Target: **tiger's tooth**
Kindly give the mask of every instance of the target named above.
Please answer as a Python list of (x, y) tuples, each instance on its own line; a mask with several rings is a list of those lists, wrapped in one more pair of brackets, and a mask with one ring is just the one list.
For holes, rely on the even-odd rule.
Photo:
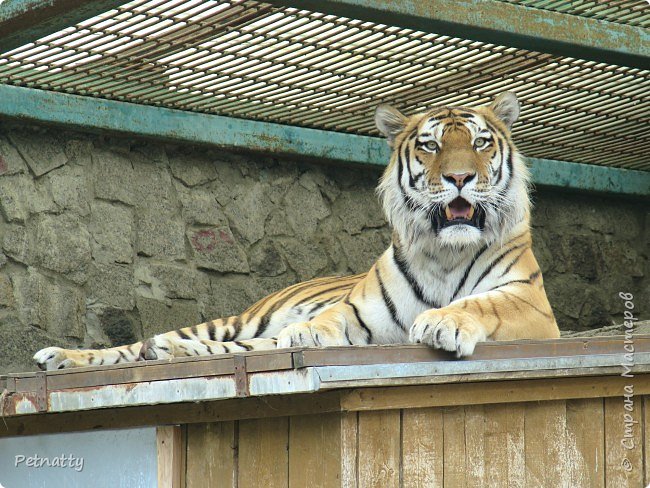
[(449, 207), (446, 207), (445, 209), (446, 217), (448, 220), (452, 220), (453, 218), (451, 211), (450, 211)]
[(469, 214), (468, 219), (472, 219), (474, 214), (474, 208), (475, 207), (471, 206), (469, 212)]

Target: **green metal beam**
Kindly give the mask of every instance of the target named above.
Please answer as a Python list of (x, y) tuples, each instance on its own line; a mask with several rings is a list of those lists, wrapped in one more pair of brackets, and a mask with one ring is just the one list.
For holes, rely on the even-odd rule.
[[(193, 144), (206, 144), (227, 148), (350, 163), (385, 166), (390, 159), (390, 151), (385, 141), (379, 138), (291, 126), (128, 103), (6, 85), (0, 85), (0, 117), (62, 125), (79, 130), (101, 132), (105, 131)], [(533, 180), (537, 185), (639, 196), (650, 196), (650, 172), (645, 172), (559, 161), (530, 158)]]
[(97, 0), (91, 1), (69, 0), (49, 0), (45, 1), (33, 0), (2, 0), (0, 4), (0, 53), (8, 51), (60, 30), (74, 25), (125, 3), (125, 0)]
[(455, 37), (595, 61), (646, 69), (650, 68), (650, 31), (644, 28), (533, 8), (495, 0), (289, 0), (264, 0), (279, 6), (288, 6), (379, 23), (392, 25)]

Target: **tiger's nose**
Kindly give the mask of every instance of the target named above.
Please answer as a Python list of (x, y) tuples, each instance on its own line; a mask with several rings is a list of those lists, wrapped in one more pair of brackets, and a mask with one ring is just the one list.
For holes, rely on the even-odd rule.
[(466, 184), (472, 180), (476, 175), (476, 173), (464, 173), (460, 174), (456, 173), (450, 173), (445, 175), (444, 173), (443, 178), (453, 184), (459, 189), (460, 189)]

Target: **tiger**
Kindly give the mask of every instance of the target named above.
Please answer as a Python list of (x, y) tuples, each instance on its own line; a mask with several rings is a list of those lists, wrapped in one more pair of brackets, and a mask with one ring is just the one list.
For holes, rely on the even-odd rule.
[(531, 228), (530, 175), (523, 157), (513, 143), (510, 130), (520, 114), (520, 104), (514, 92), (504, 92), (487, 106), (440, 106), (407, 117), (391, 105), (381, 104), (375, 110), (375, 125), (391, 147), (391, 158), (379, 182), (377, 192), (392, 233), (391, 244), (366, 273), (349, 276), (322, 277), (299, 283), (265, 297), (240, 314), (160, 334), (140, 342), (104, 349), (80, 350), (46, 347), (33, 356), (40, 369), (51, 370), (74, 367), (297, 347), (320, 347), (353, 345), (418, 343), (453, 353), (457, 358), (471, 357), (477, 343), (487, 341), (557, 338), (560, 333), (544, 289), (542, 273), (532, 250)]

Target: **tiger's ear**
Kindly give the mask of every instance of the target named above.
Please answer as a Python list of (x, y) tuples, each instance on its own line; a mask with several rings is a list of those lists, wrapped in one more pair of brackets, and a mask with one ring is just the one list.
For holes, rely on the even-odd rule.
[(395, 139), (404, 129), (406, 127), (408, 119), (397, 109), (387, 104), (380, 104), (375, 111), (375, 122), (378, 129), (387, 139), (390, 146), (392, 146)]
[(516, 95), (512, 92), (507, 91), (497, 96), (490, 106), (495, 115), (510, 129), (519, 117), (520, 111), (520, 105)]

